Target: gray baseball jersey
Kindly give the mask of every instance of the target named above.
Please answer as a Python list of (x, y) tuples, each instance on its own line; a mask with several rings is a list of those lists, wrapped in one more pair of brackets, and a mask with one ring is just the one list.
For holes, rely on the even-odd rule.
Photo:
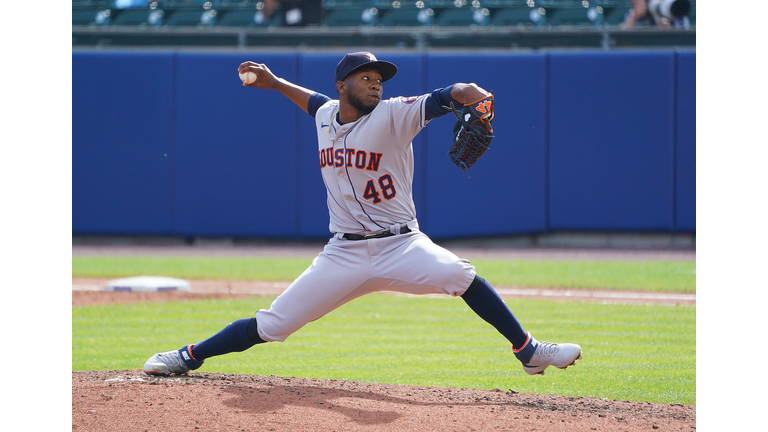
[[(476, 269), (466, 260), (435, 244), (419, 230), (412, 194), (412, 185), (414, 164), (412, 140), (428, 122), (425, 112), (425, 103), (433, 94), (414, 97), (399, 97), (381, 101), (372, 112), (351, 123), (340, 125), (336, 117), (340, 102), (323, 97), (324, 103), (314, 112), (317, 131), (319, 165), (326, 188), (332, 238), (308, 269), (274, 300), (269, 309), (256, 312), (259, 335), (265, 341), (282, 341), (308, 322), (319, 318), (350, 300), (371, 292), (386, 290), (415, 294), (446, 294), (456, 296), (463, 294), (474, 278)], [(390, 231), (393, 236), (363, 240), (348, 240), (343, 234), (369, 235)], [(401, 234), (402, 228), (407, 226), (410, 232)]]
[(412, 197), (412, 188), (414, 161), (411, 141), (426, 123), (423, 116), (424, 96), (405, 98), (400, 97), (381, 101), (373, 112), (352, 123), (340, 125), (337, 120), (339, 102), (334, 100), (326, 103), (316, 112), (315, 121), (317, 129), (319, 161), (322, 175), (328, 194), (327, 202), (330, 216), (330, 232), (335, 233), (355, 233), (368, 234), (382, 231), (397, 223), (406, 223), (416, 219), (416, 211)]

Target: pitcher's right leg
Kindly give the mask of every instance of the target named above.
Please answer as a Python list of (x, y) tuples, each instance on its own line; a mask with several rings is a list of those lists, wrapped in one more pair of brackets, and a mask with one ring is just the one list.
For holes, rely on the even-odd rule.
[(369, 283), (370, 273), (368, 251), (364, 241), (353, 241), (332, 239), (321, 254), (317, 256), (310, 267), (300, 276), (279, 296), (275, 299), (268, 310), (259, 310), (256, 314), (260, 338), (270, 342), (277, 341), (281, 342), (309, 322), (316, 320), (352, 299), (369, 291), (365, 288)]
[(332, 240), (304, 273), (292, 283), (287, 290), (275, 299), (269, 309), (258, 311), (255, 317), (237, 320), (209, 338), (197, 344), (188, 345), (176, 350), (155, 354), (146, 361), (143, 369), (145, 373), (156, 375), (184, 374), (200, 367), (205, 359), (233, 352), (243, 351), (259, 343), (284, 340), (307, 323), (319, 318), (348, 301), (370, 291), (366, 288), (370, 274), (365, 242), (344, 242)]

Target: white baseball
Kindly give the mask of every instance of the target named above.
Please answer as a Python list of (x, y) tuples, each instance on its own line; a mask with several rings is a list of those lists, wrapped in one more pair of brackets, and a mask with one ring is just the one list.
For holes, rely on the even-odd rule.
[(248, 71), (250, 72), (241, 73), (239, 74), (240, 78), (244, 83), (249, 84), (254, 83), (257, 79), (257, 75), (253, 72)]

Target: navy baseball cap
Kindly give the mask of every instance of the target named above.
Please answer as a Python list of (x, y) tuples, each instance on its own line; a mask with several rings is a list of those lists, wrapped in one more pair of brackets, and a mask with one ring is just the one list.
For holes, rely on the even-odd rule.
[(371, 52), (356, 52), (346, 54), (338, 64), (336, 68), (335, 78), (335, 82), (342, 81), (351, 73), (360, 68), (366, 66), (374, 66), (379, 70), (382, 77), (382, 82), (385, 82), (395, 76), (397, 72), (397, 68), (393, 63), (385, 61), (379, 61)]

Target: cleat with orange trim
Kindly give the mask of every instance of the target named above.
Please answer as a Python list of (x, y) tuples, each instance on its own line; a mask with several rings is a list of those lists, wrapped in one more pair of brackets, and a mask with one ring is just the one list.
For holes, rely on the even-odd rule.
[(153, 375), (169, 376), (172, 374), (180, 375), (185, 374), (191, 370), (197, 369), (204, 363), (194, 359), (191, 354), (191, 348), (195, 345), (189, 345), (178, 350), (155, 354), (146, 361), (143, 370), (146, 374)]
[(537, 341), (529, 332), (527, 339), (520, 349), (513, 348), (515, 355), (523, 364), (523, 368), (525, 372), (531, 375), (539, 374), (544, 375), (544, 370), (549, 366), (554, 366), (561, 369), (565, 369), (569, 366), (575, 365), (576, 360), (582, 359), (582, 351), (579, 345), (567, 343), (562, 344)]

